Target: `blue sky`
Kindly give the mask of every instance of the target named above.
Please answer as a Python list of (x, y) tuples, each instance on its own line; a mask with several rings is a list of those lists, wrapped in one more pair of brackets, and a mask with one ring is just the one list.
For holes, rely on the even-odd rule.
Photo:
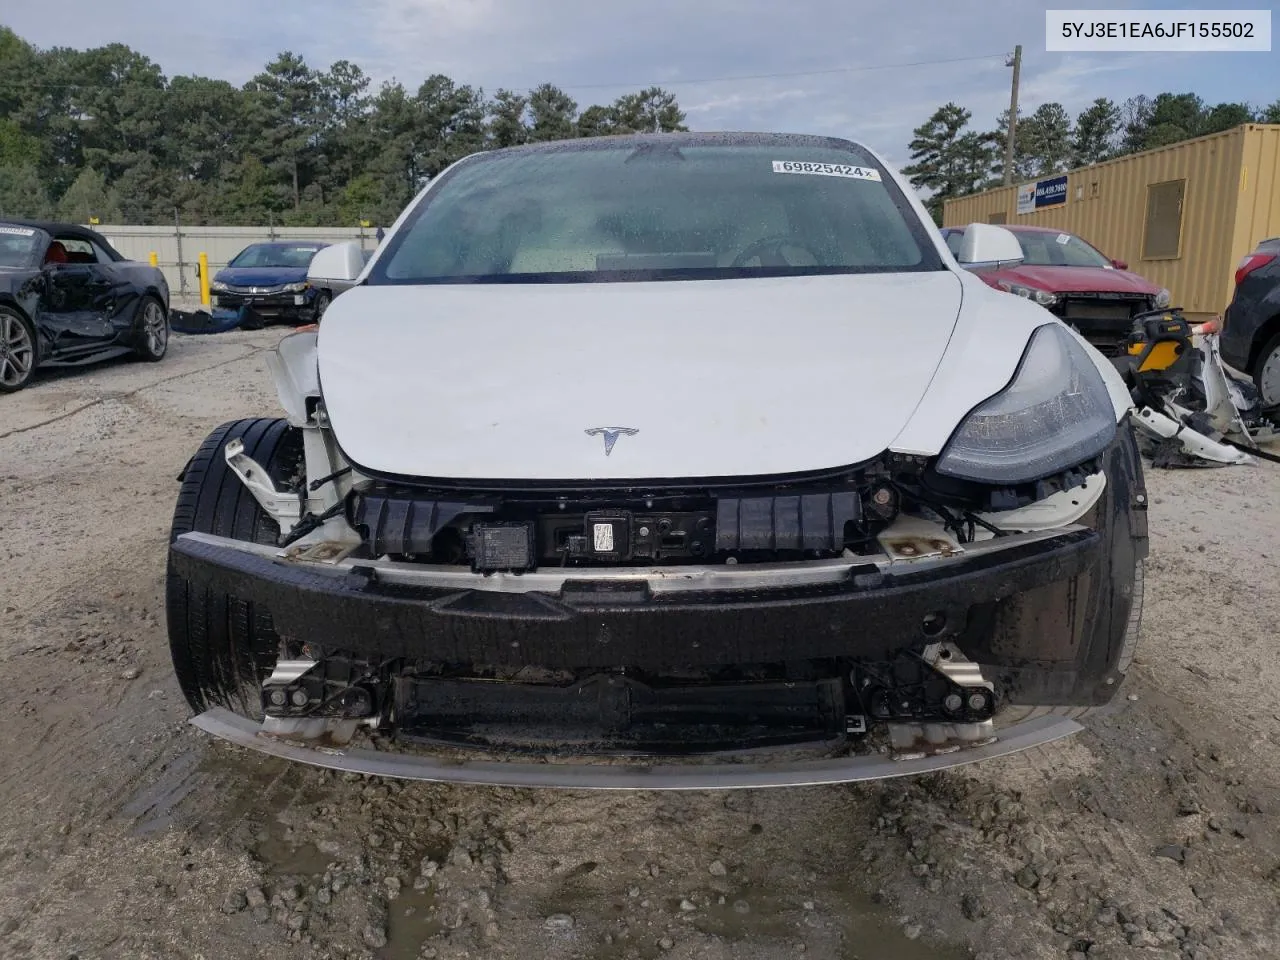
[[(1023, 44), (1022, 105), (1027, 112), (1045, 100), (1059, 100), (1073, 113), (1099, 95), (1121, 100), (1133, 94), (1191, 90), (1210, 102), (1241, 99), (1264, 104), (1280, 98), (1280, 53), (1222, 54), (1046, 54), (1044, 9), (1070, 6), (1033, 0), (800, 0), (258, 0), (223, 0), (215, 5), (174, 4), (171, 0), (62, 0), (54, 17), (37, 4), (14, 5), (0, 19), (37, 46), (95, 46), (114, 41), (126, 43), (157, 61), (169, 75), (198, 73), (243, 83), (280, 49), (293, 49), (319, 68), (341, 58), (356, 61), (378, 81), (395, 78), (412, 87), (434, 71), (492, 91), (501, 86), (523, 89), (547, 80), (564, 88), (584, 107), (655, 81), (676, 92), (693, 128), (770, 130), (841, 135), (865, 141), (899, 164), (906, 162), (911, 129), (950, 98), (973, 110), (975, 124), (988, 128), (1008, 102), (1010, 75), (1002, 56)], [(1196, 9), (1262, 7), (1261, 3), (1164, 2), (1123, 6)], [(990, 55), (982, 60), (843, 72), (843, 68), (930, 62)], [(764, 76), (814, 71), (831, 71), (805, 76)]]

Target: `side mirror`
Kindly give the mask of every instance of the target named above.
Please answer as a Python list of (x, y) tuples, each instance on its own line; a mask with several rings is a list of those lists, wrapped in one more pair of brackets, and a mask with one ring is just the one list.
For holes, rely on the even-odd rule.
[(1118, 270), (1127, 270), (1128, 265), (1127, 262), (1119, 259), (1112, 259), (1110, 262), (1113, 267)]
[(365, 260), (360, 243), (356, 241), (347, 241), (322, 248), (311, 258), (306, 278), (310, 281), (333, 281), (349, 284), (355, 281), (364, 270)]
[(956, 258), (960, 264), (970, 269), (982, 266), (992, 266), (999, 264), (1020, 263), (1024, 258), (1024, 253), (1016, 236), (1008, 230), (998, 226), (982, 223), (972, 223), (965, 227), (959, 251)]

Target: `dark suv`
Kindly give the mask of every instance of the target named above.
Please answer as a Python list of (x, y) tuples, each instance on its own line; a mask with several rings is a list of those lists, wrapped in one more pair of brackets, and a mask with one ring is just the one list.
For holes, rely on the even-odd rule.
[(1265, 407), (1280, 406), (1280, 237), (1261, 241), (1253, 252), (1242, 259), (1235, 273), (1235, 294), (1225, 313), (1220, 345), (1223, 359), (1233, 367), (1252, 376), (1259, 389)]

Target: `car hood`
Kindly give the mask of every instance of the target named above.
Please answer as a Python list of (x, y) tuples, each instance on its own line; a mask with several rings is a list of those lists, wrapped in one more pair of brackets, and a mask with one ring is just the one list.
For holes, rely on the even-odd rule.
[(307, 277), (307, 269), (290, 267), (227, 267), (217, 272), (214, 279), (224, 283), (240, 286), (268, 286), (305, 281)]
[(1028, 285), (1043, 290), (1056, 293), (1075, 292), (1121, 293), (1155, 295), (1160, 288), (1132, 272), (1096, 267), (1038, 266), (1026, 265), (998, 271), (998, 278)]
[[(337, 441), (352, 463), (378, 474), (457, 479), (596, 480), (743, 476), (804, 471), (859, 463), (882, 453), (911, 417), (947, 347), (961, 304), (961, 280), (949, 271), (920, 273), (629, 283), (358, 286), (334, 301), (318, 333), (318, 366), (325, 407)], [(598, 429), (626, 428), (612, 447)]]

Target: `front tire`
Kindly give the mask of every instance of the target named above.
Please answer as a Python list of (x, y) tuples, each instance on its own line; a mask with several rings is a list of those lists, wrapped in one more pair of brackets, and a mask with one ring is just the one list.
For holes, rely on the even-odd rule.
[(314, 322), (318, 323), (321, 319), (328, 308), (332, 301), (331, 295), (326, 291), (321, 291), (317, 296), (313, 309)]
[(1255, 365), (1254, 380), (1260, 394), (1262, 407), (1267, 409), (1280, 407), (1280, 334), (1276, 334), (1263, 348), (1259, 354)]
[(22, 315), (7, 307), (0, 307), (0, 392), (9, 393), (23, 389), (31, 380), (37, 364), (37, 340), (34, 326)]
[[(166, 577), (166, 612), (172, 662), (183, 694), (196, 714), (218, 705), (251, 719), (261, 719), (260, 687), (278, 657), (279, 638), (268, 614), (249, 603), (177, 574), (170, 559)], [(246, 453), (265, 468), (278, 485), (292, 485), (304, 470), (302, 434), (281, 418), (256, 418), (229, 422), (218, 427), (207, 437), (184, 471), (170, 534), (170, 544), (186, 532), (200, 532), (262, 544), (276, 544), (280, 532), (277, 523), (265, 512), (226, 463), (223, 452), (229, 440), (243, 439)]]
[(136, 354), (146, 362), (157, 362), (166, 356), (170, 333), (169, 315), (159, 300), (152, 296), (145, 296), (139, 304), (134, 334)]

